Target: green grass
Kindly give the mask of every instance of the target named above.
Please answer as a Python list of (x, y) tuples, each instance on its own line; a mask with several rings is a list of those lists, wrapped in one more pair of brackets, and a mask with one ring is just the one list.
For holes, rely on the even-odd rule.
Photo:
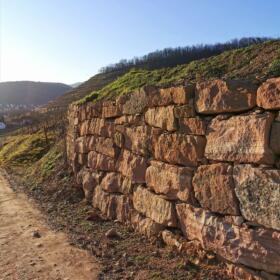
[(45, 137), (43, 132), (38, 132), (38, 133), (22, 135), (12, 136), (8, 137), (5, 141), (4, 145), (0, 151), (0, 164), (11, 165), (18, 165), (27, 166), (39, 160), (48, 150), (53, 140), (54, 135), (49, 134), (49, 143), (46, 143)]
[[(32, 134), (8, 136), (4, 141), (4, 144), (0, 150), (0, 166), (1, 166), (7, 169), (21, 174), (22, 180), (28, 182), (28, 185), (32, 188), (37, 186), (48, 179), (56, 176), (57, 169), (63, 165), (63, 150), (64, 141), (60, 139), (56, 133), (52, 132), (48, 133), (48, 142), (46, 142), (44, 132), (40, 131)], [(63, 181), (68, 180), (68, 178), (59, 178)]]
[(269, 68), (269, 71), (271, 74), (272, 75), (276, 77), (276, 76), (280, 76), (280, 58), (276, 59), (271, 63), (271, 64)]
[(271, 76), (279, 75), (279, 61), (280, 41), (278, 40), (251, 46), (246, 48), (227, 51), (217, 56), (212, 57), (191, 62), (191, 63), (170, 68), (165, 68), (151, 71), (142, 69), (133, 69), (112, 82), (103, 87), (101, 90), (95, 91), (75, 103), (81, 104), (102, 99), (108, 99), (134, 91), (145, 85), (164, 87), (175, 84), (179, 84), (185, 82), (194, 83), (198, 81), (216, 78), (243, 79), (248, 79), (257, 80), (260, 82)]

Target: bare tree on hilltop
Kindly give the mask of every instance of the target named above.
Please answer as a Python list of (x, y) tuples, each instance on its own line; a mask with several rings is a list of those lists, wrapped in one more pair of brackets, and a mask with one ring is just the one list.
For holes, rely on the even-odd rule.
[(272, 38), (266, 37), (247, 37), (249, 38), (234, 39), (230, 41), (224, 43), (208, 44), (203, 44), (191, 46), (172, 48), (166, 48), (162, 50), (158, 50), (150, 53), (141, 57), (136, 57), (132, 59), (122, 59), (117, 63), (109, 65), (100, 69), (100, 73), (106, 73), (123, 70), (128, 70), (132, 68), (140, 68), (150, 70), (158, 69), (168, 67), (173, 67), (178, 65), (185, 64), (198, 59), (207, 58), (211, 56), (217, 55), (225, 51), (235, 49), (242, 48), (272, 40)]

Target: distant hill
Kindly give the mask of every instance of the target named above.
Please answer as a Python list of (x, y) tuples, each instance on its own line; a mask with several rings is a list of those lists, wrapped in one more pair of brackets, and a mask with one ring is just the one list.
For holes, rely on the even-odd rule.
[(0, 82), (0, 104), (4, 105), (8, 104), (37, 105), (41, 105), (45, 104), (51, 100), (54, 99), (72, 89), (72, 87), (68, 85), (60, 83), (37, 82), (25, 81), (18, 81), (14, 82)]
[(69, 85), (73, 88), (75, 88), (81, 85), (83, 82), (78, 82), (76, 83), (71, 84)]

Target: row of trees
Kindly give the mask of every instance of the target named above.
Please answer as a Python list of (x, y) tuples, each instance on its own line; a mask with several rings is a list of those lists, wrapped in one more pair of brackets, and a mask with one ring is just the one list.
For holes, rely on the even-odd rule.
[(128, 70), (132, 68), (138, 68), (152, 70), (167, 67), (173, 67), (178, 65), (185, 64), (198, 59), (207, 58), (211, 56), (217, 55), (225, 51), (240, 48), (248, 47), (248, 46), (264, 42), (273, 39), (266, 37), (250, 37), (248, 38), (234, 39), (225, 43), (207, 44), (203, 44), (191, 46), (174, 48), (166, 48), (162, 50), (158, 50), (150, 53), (142, 57), (136, 57), (129, 60), (123, 59), (117, 63), (109, 65), (100, 69), (100, 73), (106, 73), (123, 70)]

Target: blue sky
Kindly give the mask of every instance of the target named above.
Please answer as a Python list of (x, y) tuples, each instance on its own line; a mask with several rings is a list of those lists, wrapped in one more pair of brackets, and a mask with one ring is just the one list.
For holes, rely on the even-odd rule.
[(123, 58), (131, 58), (135, 56), (140, 56), (157, 49), (203, 43), (209, 43), (222, 42), (230, 39), (249, 36), (280, 36), (280, 0), (274, 0), (147, 0), (4, 0), (0, 0), (0, 81), (17, 80), (54, 81), (68, 83), (83, 81), (96, 74), (101, 67), (118, 61)]

